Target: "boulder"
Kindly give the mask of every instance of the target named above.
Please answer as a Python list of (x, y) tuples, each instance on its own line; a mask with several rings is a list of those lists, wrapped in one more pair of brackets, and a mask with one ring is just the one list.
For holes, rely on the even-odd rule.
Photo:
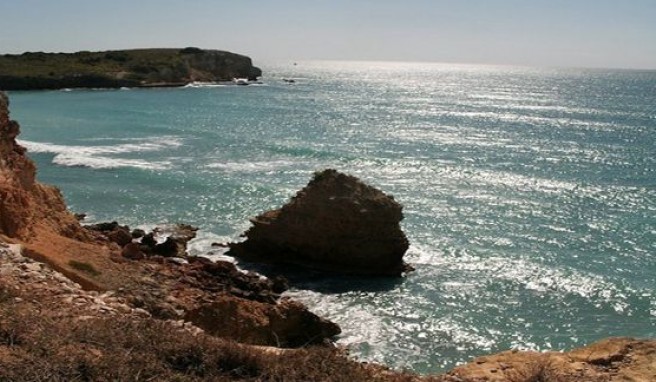
[(217, 297), (212, 303), (202, 305), (185, 316), (185, 320), (189, 321), (212, 335), (231, 339), (241, 343), (291, 348), (323, 343), (341, 332), (339, 326), (312, 313), (303, 304), (287, 299), (283, 300), (277, 304), (270, 304), (254, 301), (250, 301), (226, 294)]
[(174, 224), (172, 225), (161, 225), (155, 228), (153, 232), (156, 235), (160, 237), (166, 237), (163, 243), (157, 244), (153, 247), (153, 252), (162, 256), (169, 257), (185, 257), (186, 255), (187, 245), (189, 241), (196, 237), (197, 228), (190, 225), (182, 224)]
[(121, 253), (123, 257), (133, 260), (140, 260), (145, 258), (146, 256), (142, 250), (141, 249), (139, 244), (137, 243), (127, 243), (123, 248)]
[(402, 260), (408, 248), (408, 241), (399, 224), (403, 217), (401, 205), (390, 196), (375, 188), (365, 184), (355, 177), (330, 169), (315, 174), (314, 178), (282, 208), (266, 212), (251, 220), (253, 225), (244, 235), (247, 239), (240, 243), (231, 243), (228, 255), (251, 261), (293, 264), (326, 271), (351, 274), (397, 276), (412, 269)]

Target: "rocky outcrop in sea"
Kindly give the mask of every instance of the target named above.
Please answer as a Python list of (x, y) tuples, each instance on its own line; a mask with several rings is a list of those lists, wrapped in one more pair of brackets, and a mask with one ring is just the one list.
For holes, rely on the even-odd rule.
[(315, 174), (314, 178), (285, 205), (279, 209), (268, 211), (251, 220), (253, 226), (243, 235), (247, 238), (244, 242), (231, 244), (229, 254), (246, 260), (299, 265), (325, 271), (351, 274), (385, 276), (398, 276), (412, 268), (402, 260), (408, 248), (408, 241), (399, 224), (403, 218), (402, 207), (394, 198), (352, 176), (330, 169)]

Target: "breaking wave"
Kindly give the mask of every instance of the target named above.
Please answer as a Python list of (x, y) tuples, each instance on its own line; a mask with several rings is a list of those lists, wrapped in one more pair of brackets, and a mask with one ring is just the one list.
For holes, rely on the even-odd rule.
[(114, 145), (90, 146), (70, 145), (60, 145), (56, 144), (21, 140), (19, 143), (27, 148), (31, 153), (49, 153), (54, 154), (53, 163), (58, 165), (72, 167), (86, 167), (96, 169), (107, 169), (129, 167), (150, 170), (163, 170), (171, 168), (172, 164), (170, 161), (149, 161), (144, 159), (121, 157), (120, 154), (126, 154), (152, 152), (175, 148), (181, 146), (181, 139), (174, 137), (159, 137), (134, 140), (129, 143), (125, 143)]

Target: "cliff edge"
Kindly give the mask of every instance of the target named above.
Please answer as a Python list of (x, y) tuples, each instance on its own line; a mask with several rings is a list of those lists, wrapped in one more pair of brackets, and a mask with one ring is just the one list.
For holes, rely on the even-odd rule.
[(78, 222), (72, 214), (68, 212), (63, 197), (57, 188), (41, 184), (36, 181), (36, 168), (33, 162), (26, 156), (26, 149), (18, 144), (15, 139), (20, 132), (19, 124), (9, 118), (8, 99), (4, 93), (0, 92), (0, 235), (28, 240), (32, 239), (37, 230), (46, 230), (67, 237), (84, 240), (90, 237), (80, 226)]

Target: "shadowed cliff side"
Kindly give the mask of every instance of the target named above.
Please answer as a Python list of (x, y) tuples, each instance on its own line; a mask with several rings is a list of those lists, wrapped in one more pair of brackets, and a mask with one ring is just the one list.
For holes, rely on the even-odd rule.
[(20, 55), (0, 55), (0, 90), (27, 90), (77, 88), (105, 88), (171, 86), (180, 86), (196, 81), (210, 82), (231, 80), (235, 78), (246, 78), (254, 81), (263, 74), (260, 69), (253, 66), (249, 57), (229, 52), (216, 50), (204, 50), (197, 48), (185, 48), (183, 49), (141, 49), (95, 52), (57, 53), (27, 52)]

